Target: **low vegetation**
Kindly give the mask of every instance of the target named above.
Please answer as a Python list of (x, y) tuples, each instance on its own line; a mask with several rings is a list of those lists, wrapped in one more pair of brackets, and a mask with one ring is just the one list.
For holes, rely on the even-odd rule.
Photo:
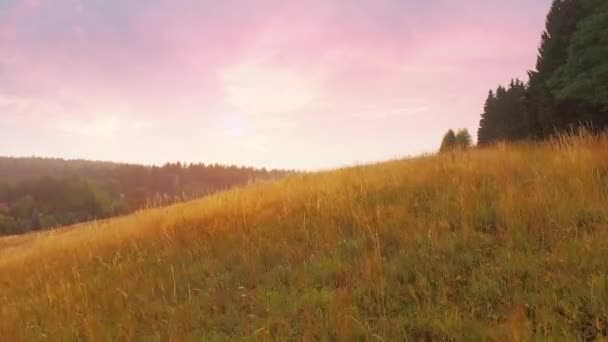
[(396, 341), (429, 339), (506, 340), (591, 340), (608, 335), (608, 137), (598, 138), (575, 136), (540, 144), (503, 145), (320, 173), (293, 175), (279, 181), (221, 193), (197, 201), (135, 213), (126, 217), (48, 232), (0, 239), (0, 335), (16, 341), (140, 340), (361, 340)]

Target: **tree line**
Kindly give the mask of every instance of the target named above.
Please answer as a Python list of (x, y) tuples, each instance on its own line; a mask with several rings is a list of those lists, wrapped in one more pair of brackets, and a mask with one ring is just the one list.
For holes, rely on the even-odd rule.
[(528, 71), (529, 81), (525, 83), (516, 79), (512, 80), (508, 86), (500, 86), (495, 90), (490, 91), (485, 103), (478, 130), (478, 145), (482, 146), (500, 141), (512, 141), (524, 139), (545, 139), (555, 134), (576, 129), (582, 125), (591, 132), (599, 132), (608, 128), (608, 0), (554, 0), (546, 20), (546, 28), (542, 35), (535, 70)]
[(28, 158), (0, 158), (0, 235), (14, 234), (125, 214), (129, 213), (150, 205), (162, 205), (200, 197), (219, 191), (245, 185), (254, 181), (275, 179), (284, 175), (289, 171), (259, 169), (244, 167), (217, 165), (170, 163), (160, 166), (146, 166), (84, 161), (69, 161), (58, 159)]

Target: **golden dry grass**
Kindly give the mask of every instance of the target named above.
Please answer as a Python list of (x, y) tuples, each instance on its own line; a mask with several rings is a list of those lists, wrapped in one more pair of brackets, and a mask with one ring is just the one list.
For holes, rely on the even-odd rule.
[(608, 138), (575, 136), (544, 144), (501, 145), (494, 148), (419, 158), (313, 174), (294, 175), (278, 182), (254, 185), (185, 204), (139, 212), (130, 216), (46, 233), (0, 239), (0, 335), (3, 340), (23, 341), (190, 340), (411, 340), (432, 339), (481, 340), (594, 339), (608, 334)]

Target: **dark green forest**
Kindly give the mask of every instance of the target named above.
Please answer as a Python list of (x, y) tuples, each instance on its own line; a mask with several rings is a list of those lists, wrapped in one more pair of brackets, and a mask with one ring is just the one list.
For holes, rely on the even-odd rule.
[(0, 159), (0, 235), (15, 234), (126, 214), (148, 206), (163, 205), (200, 197), (219, 191), (245, 185), (253, 181), (274, 179), (284, 175), (285, 171), (271, 170), (219, 165), (169, 163), (161, 167), (74, 160), (42, 158), (4, 158)]
[(608, 0), (554, 0), (546, 20), (546, 28), (542, 35), (535, 69), (528, 72), (529, 80), (527, 84), (519, 80), (512, 80), (508, 86), (500, 86), (495, 90), (490, 91), (485, 104), (478, 131), (478, 145), (482, 146), (500, 141), (515, 141), (525, 139), (545, 139), (559, 133), (573, 131), (582, 126), (590, 132), (600, 132), (608, 128)]

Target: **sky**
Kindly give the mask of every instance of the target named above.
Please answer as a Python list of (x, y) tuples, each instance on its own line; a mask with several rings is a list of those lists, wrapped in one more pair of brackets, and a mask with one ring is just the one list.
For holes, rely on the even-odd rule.
[(533, 68), (549, 0), (275, 0), (0, 0), (0, 155), (75, 158), (153, 164), (171, 161), (217, 163), (310, 170), (331, 168), (427, 153), (437, 150), (442, 136), (450, 128), (467, 128), (474, 136), (488, 90), (517, 76), (525, 80), (527, 70)]

